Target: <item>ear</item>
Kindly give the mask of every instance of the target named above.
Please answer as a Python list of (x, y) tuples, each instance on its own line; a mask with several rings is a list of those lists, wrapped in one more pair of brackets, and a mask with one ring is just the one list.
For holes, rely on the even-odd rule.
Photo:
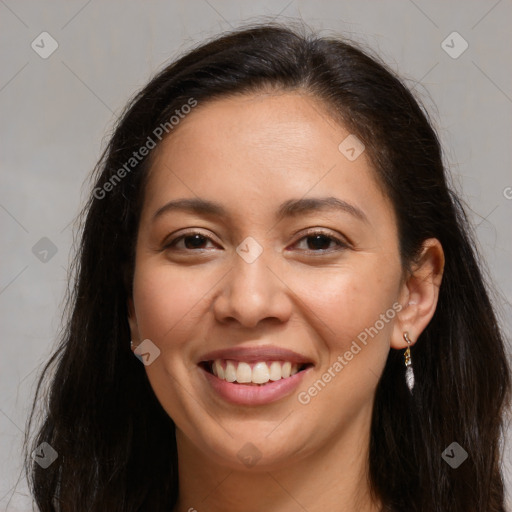
[(130, 330), (131, 336), (131, 340), (133, 343), (133, 347), (135, 347), (139, 344), (140, 340), (137, 321), (135, 313), (135, 309), (132, 296), (127, 300), (128, 312), (128, 319)]
[(405, 279), (401, 289), (399, 302), (404, 307), (398, 314), (393, 329), (391, 341), (391, 348), (402, 349), (408, 346), (403, 336), (403, 332), (408, 332), (413, 345), (434, 315), (438, 300), (440, 287), (442, 279), (445, 260), (441, 243), (436, 238), (430, 238), (423, 242), (419, 258), (415, 261), (409, 274)]

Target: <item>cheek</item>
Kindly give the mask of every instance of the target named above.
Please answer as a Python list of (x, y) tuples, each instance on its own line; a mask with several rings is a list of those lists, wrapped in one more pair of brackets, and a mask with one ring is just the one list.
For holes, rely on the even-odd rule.
[(329, 279), (313, 279), (309, 282), (303, 281), (302, 295), (306, 308), (312, 312), (311, 319), (315, 326), (314, 336), (320, 335), (322, 345), (319, 371), (304, 382), (297, 399), (313, 424), (319, 416), (333, 422), (332, 428), (341, 428), (363, 408), (369, 414), (372, 397), (385, 365), (390, 348), (390, 337), (396, 315), (396, 305), (399, 275), (393, 271), (384, 276), (374, 268), (371, 272), (341, 271), (332, 274)]
[[(380, 335), (385, 336), (391, 329), (395, 312), (392, 306), (398, 295), (399, 283), (399, 271), (388, 267), (386, 273), (379, 271), (379, 266), (370, 261), (368, 265), (361, 265), (357, 268), (337, 268), (330, 274), (306, 273), (297, 280), (294, 290), (304, 303), (306, 307), (316, 318), (315, 324), (321, 329), (322, 336), (330, 351), (341, 351), (355, 339), (363, 340), (369, 329), (372, 334), (371, 339), (376, 336), (374, 329), (375, 324)], [(381, 315), (385, 315), (385, 321), (381, 320)]]
[(162, 344), (170, 337), (177, 342), (180, 338), (179, 333), (186, 331), (188, 326), (195, 325), (199, 319), (202, 301), (207, 300), (208, 291), (214, 286), (214, 280), (208, 274), (184, 268), (172, 267), (168, 263), (154, 262), (149, 260), (138, 264), (134, 277), (134, 302), (140, 338), (149, 338), (157, 344)]

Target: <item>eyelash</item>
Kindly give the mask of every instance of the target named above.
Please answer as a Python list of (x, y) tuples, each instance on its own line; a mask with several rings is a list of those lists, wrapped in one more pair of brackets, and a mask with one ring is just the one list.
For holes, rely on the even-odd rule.
[[(338, 251), (349, 247), (349, 244), (336, 237), (331, 234), (321, 230), (316, 230), (307, 233), (296, 242), (297, 243), (308, 238), (316, 236), (322, 236), (334, 242), (339, 247), (333, 251)], [(172, 249), (178, 242), (194, 235), (198, 235), (211, 242), (215, 243), (210, 237), (200, 232), (194, 231), (180, 235), (166, 243), (163, 249)], [(319, 250), (304, 250), (301, 252), (308, 254), (324, 254), (333, 252), (332, 249), (321, 249)], [(179, 251), (190, 251), (194, 252), (205, 249), (186, 249), (176, 249)]]

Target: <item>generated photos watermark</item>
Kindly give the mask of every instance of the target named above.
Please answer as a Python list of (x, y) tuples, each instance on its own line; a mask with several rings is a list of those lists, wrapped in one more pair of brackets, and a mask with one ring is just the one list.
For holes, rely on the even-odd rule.
[(468, 457), (468, 453), (466, 451), (461, 445), (454, 441), (444, 450), (441, 456), (446, 463), (450, 465), (453, 469), (457, 469)]
[(153, 343), (150, 339), (145, 339), (138, 345), (136, 347), (133, 352), (136, 357), (146, 366), (150, 365), (160, 356), (161, 352), (157, 345)]
[(317, 396), (349, 363), (362, 349), (360, 342), (363, 346), (367, 345), (369, 337), (373, 339), (389, 322), (395, 318), (396, 314), (402, 310), (403, 306), (396, 301), (385, 313), (381, 314), (379, 318), (373, 325), (365, 329), (358, 334), (357, 340), (353, 340), (349, 348), (344, 353), (339, 355), (332, 365), (306, 390), (299, 393), (297, 397), (299, 402), (303, 405), (309, 404), (313, 398)]
[(176, 109), (174, 114), (167, 121), (162, 123), (153, 130), (152, 135), (148, 136), (144, 144), (140, 146), (138, 150), (133, 152), (131, 157), (100, 187), (96, 187), (93, 191), (93, 196), (100, 200), (105, 198), (107, 194), (113, 190), (118, 183), (136, 168), (139, 163), (156, 147), (158, 143), (178, 125), (192, 110), (198, 104), (197, 100), (193, 98), (189, 98), (187, 102), (178, 109)]
[(31, 457), (41, 468), (46, 469), (58, 458), (58, 454), (56, 450), (47, 442), (43, 442), (32, 452)]
[(238, 451), (237, 456), (240, 461), (247, 467), (250, 468), (254, 467), (261, 458), (262, 454), (260, 450), (252, 443), (248, 442)]

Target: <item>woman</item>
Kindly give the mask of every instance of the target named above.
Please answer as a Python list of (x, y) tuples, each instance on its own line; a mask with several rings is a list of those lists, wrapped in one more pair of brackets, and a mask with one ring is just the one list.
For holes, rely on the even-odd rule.
[[(40, 511), (311, 511), (504, 511), (504, 492), (500, 464), (499, 440), (510, 391), (510, 375), (503, 341), (484, 283), (461, 204), (447, 185), (439, 142), (426, 116), (408, 90), (384, 65), (347, 42), (299, 33), (282, 26), (267, 25), (236, 31), (200, 46), (161, 71), (129, 104), (97, 168), (96, 183), (86, 208), (70, 316), (62, 341), (40, 379), (54, 369), (44, 421), (32, 444), (35, 451), (27, 468)], [(38, 461), (52, 449), (52, 463)]]

